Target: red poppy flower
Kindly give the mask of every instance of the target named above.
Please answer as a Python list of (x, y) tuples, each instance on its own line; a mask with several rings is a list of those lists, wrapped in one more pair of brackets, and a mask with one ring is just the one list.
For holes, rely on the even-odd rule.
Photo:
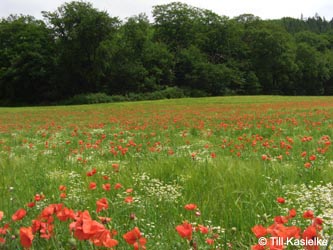
[(15, 221), (17, 221), (23, 219), (26, 215), (26, 210), (21, 208), (22, 209), (17, 210), (12, 216), (12, 220)]
[(35, 206), (35, 202), (29, 202), (28, 204), (27, 202), (27, 207), (32, 208)]
[(306, 162), (304, 165), (305, 168), (310, 168), (311, 167), (311, 163), (310, 162)]
[(303, 213), (303, 218), (308, 219), (313, 219), (314, 218), (314, 214), (312, 210), (308, 210)]
[(191, 203), (186, 205), (183, 207), (187, 210), (194, 210), (198, 207), (196, 206), (198, 205)]
[(21, 227), (20, 230), (20, 241), (22, 246), (26, 248), (30, 248), (32, 244), (33, 239), (34, 237), (32, 233), (32, 229), (31, 227), (25, 228), (27, 227)]
[(36, 194), (34, 198), (36, 200), (34, 201), (39, 201), (44, 199), (46, 197), (42, 194)]
[(284, 216), (276, 216), (274, 219), (275, 223), (282, 224), (284, 224), (288, 222), (288, 217)]
[(89, 189), (92, 190), (96, 189), (97, 186), (95, 182), (91, 182), (89, 185)]
[(196, 229), (196, 230), (201, 232), (203, 234), (208, 234), (209, 232), (209, 231), (208, 227), (204, 226), (199, 224), (197, 228)]
[(323, 220), (321, 218), (317, 217), (313, 219), (313, 221), (312, 225), (315, 226), (318, 231), (321, 231), (323, 228)]
[(192, 233), (193, 229), (191, 224), (185, 221), (182, 225), (180, 225), (176, 226), (176, 229), (178, 233), (182, 238), (187, 238), (185, 239), (191, 240), (192, 238)]
[(73, 219), (75, 218), (75, 214), (74, 211), (66, 207), (64, 207), (64, 208), (59, 211), (58, 211), (56, 215), (59, 220), (61, 221), (65, 221), (69, 219)]
[(114, 171), (118, 172), (119, 170), (119, 164), (118, 163), (114, 163), (111, 165), (114, 170)]
[(290, 210), (289, 213), (289, 217), (291, 218), (295, 217), (297, 213), (295, 209), (294, 208)]
[(112, 186), (108, 183), (104, 184), (103, 183), (102, 188), (106, 191), (110, 191), (111, 187)]
[(66, 191), (66, 186), (62, 185), (60, 185), (59, 188), (60, 191)]
[(97, 171), (95, 167), (94, 169), (93, 169), (85, 174), (88, 175), (86, 176), (90, 177), (97, 173)]
[(315, 161), (316, 159), (316, 155), (312, 155), (310, 156), (309, 157), (310, 162), (311, 161)]
[(313, 239), (317, 237), (317, 231), (316, 227), (315, 227), (311, 225), (312, 226), (307, 227), (304, 231), (302, 235), (302, 238), (305, 240)]
[(146, 238), (142, 237), (138, 240), (138, 241), (133, 244), (134, 250), (146, 250), (146, 246), (145, 245), (147, 242)]
[(264, 161), (269, 159), (267, 155), (263, 154), (265, 155), (262, 155), (262, 160), (264, 160)]
[(277, 200), (277, 202), (281, 204), (285, 203), (285, 199), (282, 197), (278, 197)]
[(251, 229), (253, 233), (254, 233), (257, 238), (263, 237), (266, 236), (267, 232), (267, 229), (261, 225), (256, 225)]
[(1, 221), (4, 215), (4, 212), (2, 211), (0, 211), (0, 221)]
[(106, 198), (103, 198), (99, 199), (96, 203), (97, 207), (96, 212), (99, 213), (100, 211), (108, 208), (108, 202)]
[(213, 245), (214, 243), (214, 239), (208, 238), (204, 241), (209, 245)]
[(114, 187), (115, 190), (116, 188), (116, 190), (121, 188), (123, 186), (119, 183), (116, 183)]
[(133, 245), (136, 241), (137, 243), (137, 240), (141, 238), (141, 233), (138, 227), (135, 227), (135, 228), (128, 232), (123, 235), (123, 237), (127, 243)]
[(128, 196), (123, 200), (127, 203), (132, 203), (133, 201), (133, 197), (132, 196)]
[(108, 248), (112, 248), (118, 245), (118, 241), (112, 238), (113, 234), (108, 230), (106, 229), (101, 232), (101, 233), (93, 235), (90, 240), (94, 245), (99, 246), (103, 246)]

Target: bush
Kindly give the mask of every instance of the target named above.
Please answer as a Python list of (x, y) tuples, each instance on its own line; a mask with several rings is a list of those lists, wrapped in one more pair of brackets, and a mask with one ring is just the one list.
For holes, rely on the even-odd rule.
[(165, 99), (182, 98), (186, 96), (183, 90), (177, 87), (166, 87), (165, 89), (152, 92), (142, 93), (130, 93), (126, 96), (120, 95), (114, 95), (110, 96), (104, 93), (94, 93), (82, 94), (76, 95), (68, 99), (62, 101), (58, 104), (65, 105), (70, 105), (91, 104), (104, 103), (117, 102), (132, 101), (155, 100)]
[(82, 94), (76, 95), (68, 99), (61, 102), (60, 103), (60, 104), (69, 105), (88, 104), (90, 104), (105, 103), (112, 102), (112, 98), (106, 94), (104, 93), (89, 93), (87, 94)]

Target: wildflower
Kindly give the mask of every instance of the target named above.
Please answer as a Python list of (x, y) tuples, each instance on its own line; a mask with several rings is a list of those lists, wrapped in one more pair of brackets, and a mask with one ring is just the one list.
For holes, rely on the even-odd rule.
[(214, 239), (208, 238), (207, 238), (205, 242), (209, 245), (213, 245), (214, 243)]
[(138, 240), (138, 241), (133, 244), (134, 250), (146, 250), (145, 243), (146, 245), (147, 241), (146, 238), (142, 237)]
[(88, 175), (86, 176), (90, 177), (97, 173), (97, 171), (95, 167), (94, 169), (93, 169), (85, 174)]
[(119, 170), (119, 164), (118, 163), (114, 163), (111, 165), (114, 170), (114, 171), (118, 172)]
[(196, 230), (201, 232), (203, 234), (207, 234), (209, 231), (208, 227), (206, 227), (202, 225), (199, 224), (197, 228), (196, 229)]
[(32, 208), (37, 204), (34, 202), (30, 202), (26, 204), (27, 207)]
[(4, 215), (4, 212), (2, 211), (0, 211), (0, 221), (1, 221)]
[(116, 183), (114, 187), (115, 190), (116, 188), (116, 190), (121, 188), (123, 186), (119, 183)]
[(108, 202), (106, 198), (103, 198), (99, 199), (96, 203), (97, 207), (96, 212), (99, 213), (100, 211), (108, 208)]
[(127, 243), (133, 245), (140, 237), (141, 239), (141, 233), (138, 227), (135, 227), (134, 229), (124, 234), (123, 237)]
[(284, 224), (288, 222), (288, 217), (282, 216), (276, 216), (274, 219), (275, 223), (282, 224)]
[(128, 196), (123, 200), (127, 203), (132, 203), (133, 201), (133, 197), (132, 196)]
[(282, 197), (278, 197), (277, 200), (278, 203), (283, 204), (285, 203), (285, 199)]
[(62, 185), (59, 186), (59, 191), (66, 191), (66, 186)]
[(105, 229), (103, 225), (93, 220), (92, 219), (88, 211), (86, 210), (84, 211), (79, 213), (77, 217), (76, 216), (75, 221), (70, 224), (70, 231), (74, 231), (74, 235), (77, 239), (82, 240), (86, 240), (90, 239), (93, 235), (98, 233), (98, 234), (102, 233)]
[(63, 208), (59, 211), (56, 213), (57, 218), (61, 221), (65, 221), (69, 219), (73, 219), (75, 218), (75, 214), (74, 211), (66, 207)]
[(89, 185), (89, 189), (92, 190), (96, 189), (97, 186), (95, 182), (91, 182)]
[(36, 202), (37, 201), (40, 201), (44, 199), (46, 197), (42, 194), (36, 194), (34, 198)]
[(196, 204), (188, 204), (183, 207), (187, 210), (194, 210), (198, 207), (197, 206)]
[(183, 224), (176, 226), (176, 229), (178, 233), (182, 238), (187, 238), (185, 239), (191, 240), (192, 238), (192, 233), (193, 229), (191, 224), (186, 221), (184, 222), (183, 223)]
[(309, 157), (310, 162), (311, 161), (315, 161), (316, 159), (316, 155), (312, 155), (310, 156)]
[(106, 191), (110, 191), (111, 187), (112, 186), (108, 183), (104, 184), (103, 183), (102, 188)]
[(253, 233), (254, 233), (257, 238), (264, 237), (267, 233), (267, 229), (261, 225), (256, 225), (251, 229)]
[(267, 155), (265, 154), (263, 154), (261, 158), (263, 159), (261, 160), (265, 160), (264, 161), (269, 159)]
[(308, 210), (303, 213), (303, 218), (308, 219), (313, 219), (314, 218), (314, 214), (312, 210)]
[(294, 208), (290, 210), (289, 213), (289, 218), (291, 218), (295, 217), (297, 212), (296, 211)]
[(305, 168), (310, 168), (311, 167), (311, 163), (310, 162), (306, 162), (304, 165)]
[(309, 239), (313, 239), (317, 237), (317, 230), (315, 226), (310, 225), (310, 226), (307, 227), (304, 231), (302, 235), (302, 238), (306, 240)]
[(20, 239), (21, 245), (25, 248), (30, 248), (32, 244), (33, 239), (34, 237), (32, 233), (32, 228), (30, 227), (21, 227), (20, 230)]
[(26, 210), (21, 208), (22, 209), (17, 210), (12, 216), (12, 220), (15, 221), (17, 221), (23, 219), (26, 215)]

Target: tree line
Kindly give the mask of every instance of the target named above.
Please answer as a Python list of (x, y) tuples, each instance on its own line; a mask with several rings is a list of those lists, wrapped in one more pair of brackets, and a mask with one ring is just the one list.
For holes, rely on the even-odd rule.
[(198, 8), (179, 2), (154, 6), (152, 10), (153, 22), (144, 14), (130, 17), (122, 21), (117, 17), (111, 17), (107, 12), (98, 10), (91, 3), (74, 1), (62, 5), (52, 12), (42, 12), (44, 20), (39, 20), (31, 16), (11, 15), (0, 20), (0, 103), (5, 104), (48, 104), (80, 94), (101, 93), (125, 96), (134, 93), (150, 93), (172, 87), (190, 96), (200, 96), (268, 94), (295, 95), (333, 95), (333, 19), (328, 21), (318, 15), (306, 19), (285, 18), (274, 20), (263, 20), (251, 14), (245, 14), (232, 18), (219, 15), (209, 10)]

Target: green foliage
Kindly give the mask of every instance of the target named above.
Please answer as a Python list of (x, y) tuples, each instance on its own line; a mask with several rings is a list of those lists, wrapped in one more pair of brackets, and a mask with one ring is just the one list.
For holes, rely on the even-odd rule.
[(131, 92), (127, 95), (109, 95), (101, 92), (97, 93), (79, 94), (62, 101), (56, 103), (56, 104), (65, 105), (92, 104), (117, 102), (134, 101), (152, 100), (169, 99), (173, 99), (186, 97), (184, 90), (177, 87), (167, 87), (161, 90), (151, 92), (141, 93), (137, 93)]
[[(277, 20), (263, 20), (251, 14), (244, 14), (232, 19), (217, 14), (209, 10), (198, 8), (178, 2), (154, 6), (152, 10), (153, 22), (143, 13), (121, 21), (116, 17), (111, 17), (106, 12), (95, 9), (90, 2), (73, 1), (64, 4), (52, 12), (42, 12), (46, 22), (27, 16), (11, 16), (0, 21), (0, 105), (48, 104), (76, 96), (76, 102), (96, 102), (85, 98), (86, 93), (104, 93), (108, 96), (131, 96), (136, 100), (165, 98), (165, 94), (158, 93), (168, 86), (185, 89), (189, 96), (209, 96), (243, 94), (327, 95), (333, 94), (333, 19), (329, 22), (317, 15), (311, 18), (303, 19), (284, 18)], [(101, 98), (103, 102), (112, 100)]]
[(93, 8), (92, 4), (83, 2), (70, 2), (61, 6), (54, 12), (44, 12), (43, 14), (53, 32), (54, 37), (57, 41), (57, 50), (55, 56), (57, 60), (57, 71), (56, 80), (60, 90), (61, 97), (87, 92), (95, 92), (100, 88), (99, 84), (104, 74), (102, 70), (104, 65), (103, 64), (107, 62), (98, 58), (100, 54), (98, 52), (102, 42), (111, 37), (116, 30), (119, 23), (119, 19), (109, 17), (107, 13)]
[(52, 96), (52, 89), (50, 76), (52, 73), (54, 63), (52, 55), (54, 46), (50, 32), (42, 21), (35, 20), (32, 16), (11, 16), (7, 19), (3, 19), (0, 23), (0, 99), (5, 99), (10, 103), (40, 103), (49, 100)]

